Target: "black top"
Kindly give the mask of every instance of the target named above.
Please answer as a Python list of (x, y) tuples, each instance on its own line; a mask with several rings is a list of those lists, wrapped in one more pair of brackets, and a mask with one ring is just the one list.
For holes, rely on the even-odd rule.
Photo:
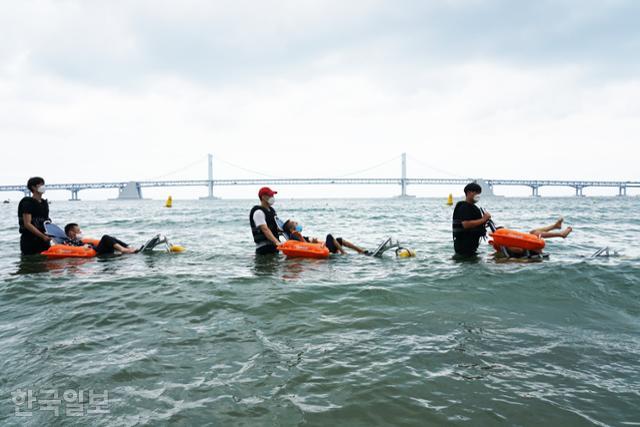
[(49, 208), (47, 199), (43, 199), (39, 202), (32, 197), (24, 197), (20, 202), (18, 206), (19, 230), (20, 233), (29, 232), (24, 226), (23, 219), (23, 214), (31, 214), (32, 217), (31, 222), (37, 229), (44, 233), (45, 232), (44, 223), (45, 221), (49, 220)]
[(268, 210), (258, 204), (251, 209), (249, 217), (252, 233), (255, 243), (260, 246), (267, 244), (273, 245), (273, 243), (267, 239), (267, 238), (259, 227), (257, 227), (253, 219), (253, 216), (256, 210), (261, 210), (264, 212), (267, 226), (274, 236), (277, 238), (279, 234), (279, 230), (276, 219), (277, 215), (275, 210), (272, 206)]
[(31, 223), (39, 230), (45, 234), (44, 222), (49, 220), (49, 208), (47, 200), (43, 199), (39, 202), (35, 199), (31, 197), (24, 197), (20, 202), (18, 208), (18, 213), (19, 231), (21, 235), (20, 242), (20, 246), (22, 254), (29, 255), (39, 253), (48, 249), (50, 245), (49, 242), (43, 240), (26, 229), (23, 220), (23, 213), (31, 214)]
[(452, 228), (455, 252), (464, 255), (471, 255), (475, 254), (479, 245), (480, 238), (486, 235), (486, 230), (484, 224), (478, 227), (467, 229), (463, 229), (462, 222), (464, 221), (481, 219), (483, 215), (480, 209), (474, 204), (463, 201), (459, 201), (456, 205), (454, 210)]

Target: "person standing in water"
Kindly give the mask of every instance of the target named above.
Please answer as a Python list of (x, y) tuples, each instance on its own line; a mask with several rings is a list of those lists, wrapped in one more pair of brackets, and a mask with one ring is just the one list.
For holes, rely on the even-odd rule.
[(48, 201), (42, 197), (45, 192), (45, 182), (43, 178), (39, 177), (31, 177), (27, 183), (27, 187), (32, 195), (24, 197), (19, 203), (18, 208), (18, 216), (20, 239), (20, 247), (22, 255), (31, 255), (40, 253), (48, 249), (50, 245), (51, 238), (45, 234), (44, 223), (49, 220), (49, 208)]
[(264, 187), (259, 190), (258, 196), (261, 204), (253, 207), (250, 212), (249, 219), (253, 238), (256, 245), (256, 254), (261, 255), (278, 253), (277, 246), (281, 243), (278, 238), (280, 231), (277, 221), (277, 215), (273, 205), (275, 201), (274, 195), (278, 193), (272, 190), (268, 187)]
[(456, 254), (464, 256), (471, 256), (475, 255), (478, 248), (480, 239), (486, 235), (486, 224), (491, 219), (491, 215), (487, 212), (482, 212), (476, 205), (480, 199), (480, 195), (482, 191), (480, 185), (474, 182), (465, 186), (464, 190), (465, 196), (465, 200), (458, 202), (454, 208), (452, 227), (454, 247)]

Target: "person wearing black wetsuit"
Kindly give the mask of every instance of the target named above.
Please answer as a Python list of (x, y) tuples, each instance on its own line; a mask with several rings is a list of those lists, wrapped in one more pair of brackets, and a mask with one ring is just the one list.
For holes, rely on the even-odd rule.
[(482, 212), (476, 205), (480, 198), (481, 188), (477, 183), (471, 183), (464, 187), (465, 196), (465, 200), (457, 203), (454, 210), (453, 215), (452, 227), (454, 247), (456, 254), (464, 256), (471, 256), (475, 255), (478, 248), (480, 239), (486, 235), (486, 223), (490, 220), (491, 216), (488, 212)]
[[(112, 254), (116, 251), (127, 254), (137, 252), (137, 250), (131, 248), (124, 242), (114, 237), (104, 234), (97, 245), (91, 245), (98, 255)], [(64, 243), (73, 246), (83, 246), (87, 245), (82, 241), (82, 235), (78, 224), (74, 223), (70, 223), (66, 225), (64, 230), (68, 240)]]
[(277, 253), (277, 246), (281, 243), (278, 238), (280, 231), (277, 222), (277, 215), (273, 205), (275, 201), (274, 195), (278, 193), (267, 187), (263, 187), (259, 191), (258, 195), (260, 200), (260, 204), (253, 207), (250, 212), (249, 219), (253, 238), (256, 245), (256, 254), (260, 255)]
[(50, 245), (51, 238), (45, 234), (44, 223), (49, 220), (49, 208), (48, 201), (41, 196), (45, 193), (45, 186), (44, 179), (40, 177), (33, 177), (28, 180), (27, 187), (31, 192), (33, 196), (26, 196), (19, 202), (18, 209), (18, 216), (20, 239), (20, 250), (23, 255), (31, 255), (40, 253), (48, 249)]

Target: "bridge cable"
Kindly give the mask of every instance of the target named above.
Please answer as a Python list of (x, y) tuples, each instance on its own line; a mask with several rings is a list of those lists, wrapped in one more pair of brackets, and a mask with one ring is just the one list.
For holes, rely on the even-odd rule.
[[(366, 172), (379, 167), (398, 160), (400, 157), (400, 155), (382, 162), (366, 168), (335, 176), (324, 177), (328, 179), (333, 178), (341, 178), (350, 176)], [(263, 176), (270, 178), (279, 179), (287, 179), (281, 176), (277, 176), (254, 170), (245, 168), (236, 164), (230, 162), (220, 158), (221, 157), (215, 157), (215, 159), (221, 162), (229, 165), (235, 168), (248, 172)]]
[(464, 179), (469, 178), (464, 176), (463, 176), (441, 169), (437, 168), (431, 165), (421, 161), (413, 156), (407, 155), (408, 158), (427, 168), (432, 170), (449, 176), (452, 177)]
[(241, 170), (247, 172), (251, 173), (270, 178), (278, 179), (282, 179), (284, 177), (279, 176), (275, 176), (270, 174), (254, 170), (246, 168), (225, 160), (220, 158), (221, 157), (214, 157), (215, 160), (233, 167)]
[(188, 169), (203, 161), (207, 156), (201, 156), (196, 160), (180, 168), (164, 174), (154, 177), (147, 179), (147, 181), (159, 180), (159, 179), (167, 177), (183, 171)]
[(334, 176), (334, 178), (341, 178), (350, 176), (358, 174), (372, 170), (397, 160), (401, 157), (397, 156), (395, 157), (387, 160), (369, 167), (367, 168), (348, 173), (340, 175)]

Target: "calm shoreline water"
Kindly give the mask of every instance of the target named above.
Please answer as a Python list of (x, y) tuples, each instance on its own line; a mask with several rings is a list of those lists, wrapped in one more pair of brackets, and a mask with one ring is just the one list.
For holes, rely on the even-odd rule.
[[(525, 230), (554, 221), (561, 214), (575, 230), (569, 239), (548, 242), (549, 261), (534, 264), (494, 263), (485, 244), (477, 262), (453, 261), (450, 229), (451, 209), (438, 199), (278, 200), (278, 215), (298, 218), (312, 236), (332, 232), (370, 248), (390, 234), (418, 252), (416, 259), (398, 259), (390, 255), (380, 259), (352, 255), (321, 261), (255, 257), (247, 222), (252, 201), (174, 201), (174, 209), (162, 208), (163, 201), (52, 203), (51, 216), (57, 223), (80, 222), (86, 235), (112, 234), (136, 245), (158, 231), (188, 248), (184, 254), (161, 253), (82, 260), (23, 260), (18, 254), (16, 204), (0, 205), (0, 268), (3, 286), (0, 290), (0, 422), (4, 425), (129, 425), (148, 424), (285, 425), (492, 424), (617, 425), (640, 422), (640, 331), (640, 244), (639, 198), (586, 198), (496, 199), (482, 201), (499, 224)], [(59, 416), (37, 409), (29, 419), (15, 417), (11, 393), (19, 389), (109, 391), (108, 414), (66, 417), (64, 401)], [(619, 251), (618, 257), (590, 259), (589, 255), (603, 245)]]

